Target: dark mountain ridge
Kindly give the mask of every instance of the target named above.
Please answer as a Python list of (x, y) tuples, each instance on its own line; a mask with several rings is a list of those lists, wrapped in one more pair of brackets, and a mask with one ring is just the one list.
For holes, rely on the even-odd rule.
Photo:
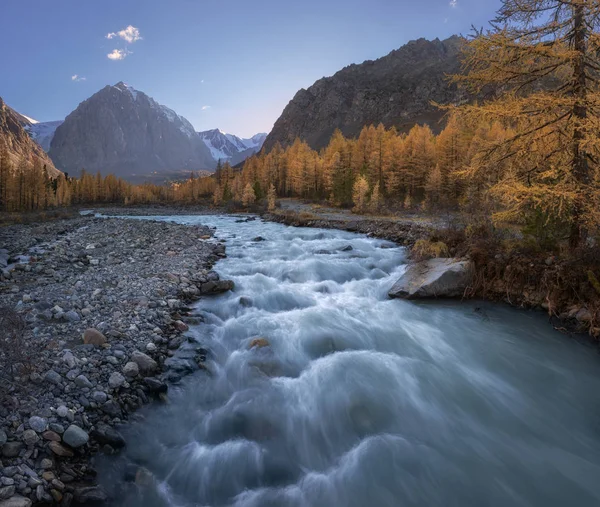
[(427, 123), (435, 130), (440, 130), (443, 113), (432, 102), (447, 104), (464, 100), (464, 96), (455, 85), (448, 82), (448, 75), (460, 72), (460, 50), (463, 39), (456, 35), (443, 41), (420, 39), (410, 42), (380, 59), (347, 66), (332, 76), (320, 79), (307, 89), (301, 89), (286, 107), (264, 143), (264, 149), (269, 150), (278, 142), (284, 147), (290, 145), (298, 137), (306, 141), (314, 150), (326, 146), (335, 129), (339, 128), (345, 136), (356, 136), (365, 125), (382, 123), (388, 128), (394, 126), (401, 131), (409, 130), (413, 125)]

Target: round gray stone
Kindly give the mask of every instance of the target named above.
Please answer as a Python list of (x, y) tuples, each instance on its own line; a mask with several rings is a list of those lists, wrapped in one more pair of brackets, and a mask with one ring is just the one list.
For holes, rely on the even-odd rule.
[(77, 425), (70, 425), (67, 429), (63, 435), (63, 442), (73, 448), (77, 448), (83, 446), (89, 441), (89, 434)]

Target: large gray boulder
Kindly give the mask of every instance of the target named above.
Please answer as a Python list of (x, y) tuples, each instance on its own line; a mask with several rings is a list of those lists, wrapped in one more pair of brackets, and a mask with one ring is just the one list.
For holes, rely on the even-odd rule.
[(392, 287), (388, 294), (392, 298), (404, 298), (408, 299), (462, 296), (473, 280), (474, 268), (471, 261), (452, 258), (435, 258), (410, 265), (405, 272)]

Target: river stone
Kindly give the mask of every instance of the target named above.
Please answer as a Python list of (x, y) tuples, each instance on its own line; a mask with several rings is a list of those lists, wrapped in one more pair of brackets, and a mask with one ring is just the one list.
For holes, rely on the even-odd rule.
[(30, 499), (17, 495), (9, 499), (0, 502), (0, 507), (31, 507), (32, 503)]
[(118, 431), (111, 427), (107, 425), (101, 424), (91, 433), (92, 437), (100, 443), (109, 445), (114, 448), (120, 448), (125, 447), (126, 443), (124, 438)]
[(75, 489), (74, 494), (75, 498), (78, 503), (82, 505), (86, 505), (105, 502), (107, 500), (107, 496), (105, 492), (98, 486), (94, 486), (92, 487), (84, 487)]
[(74, 380), (74, 382), (78, 387), (83, 388), (91, 388), (94, 386), (93, 385), (85, 375), (78, 375)]
[(99, 331), (94, 328), (87, 328), (83, 334), (83, 340), (84, 344), (88, 344), (93, 345), (97, 347), (104, 345), (107, 341), (106, 337)]
[(20, 442), (6, 442), (2, 447), (2, 454), (4, 457), (11, 458), (17, 457), (24, 445)]
[(48, 430), (44, 432), (42, 436), (45, 440), (50, 441), (55, 441), (60, 442), (61, 438), (59, 434), (51, 430)]
[(24, 431), (23, 436), (22, 438), (24, 443), (28, 446), (32, 446), (39, 441), (39, 438), (37, 434), (34, 430), (30, 429)]
[(52, 441), (48, 444), (48, 448), (56, 455), (62, 457), (71, 457), (74, 455), (73, 451), (72, 451), (64, 446), (60, 443), (58, 442)]
[(167, 392), (168, 388), (167, 384), (158, 379), (154, 377), (148, 377), (143, 380), (150, 391), (150, 392), (157, 393), (163, 393)]
[(0, 429), (0, 447), (4, 445), (7, 441), (7, 437), (8, 438), (6, 433), (4, 430)]
[(139, 373), (139, 367), (137, 363), (136, 362), (130, 361), (125, 364), (122, 370), (123, 374), (127, 377), (131, 378), (136, 377)]
[(108, 382), (110, 388), (115, 389), (121, 387), (126, 381), (125, 377), (118, 372), (113, 372), (110, 376)]
[(471, 261), (449, 258), (435, 258), (416, 263), (409, 266), (404, 273), (393, 286), (388, 294), (392, 298), (402, 298), (411, 299), (462, 296), (467, 288), (473, 281), (474, 269)]
[(13, 485), (8, 485), (10, 486), (0, 487), (0, 500), (4, 500), (9, 498), (13, 496), (15, 494), (16, 490), (15, 486)]
[(214, 279), (200, 285), (200, 290), (202, 294), (217, 294), (225, 292), (234, 289), (234, 282), (231, 280), (220, 280), (214, 281)]
[(142, 352), (135, 350), (131, 356), (131, 360), (137, 364), (141, 372), (146, 374), (150, 374), (154, 372), (158, 369), (158, 365), (154, 359), (147, 355)]
[(28, 421), (30, 428), (37, 432), (37, 433), (41, 433), (45, 431), (48, 427), (48, 423), (46, 419), (41, 417), (35, 416), (31, 416)]
[(53, 384), (60, 384), (62, 379), (61, 375), (55, 371), (53, 370), (49, 370), (45, 375), (45, 380)]
[(63, 435), (63, 441), (68, 445), (73, 448), (77, 448), (82, 446), (86, 444), (89, 439), (89, 435), (83, 429), (76, 425), (70, 425), (67, 429)]
[(69, 310), (71, 311), (67, 311), (64, 315), (64, 318), (68, 321), (73, 322), (77, 322), (81, 320), (81, 318), (77, 312), (73, 310)]
[(94, 402), (101, 404), (107, 401), (107, 395), (105, 392), (101, 391), (96, 391), (92, 393), (92, 398)]

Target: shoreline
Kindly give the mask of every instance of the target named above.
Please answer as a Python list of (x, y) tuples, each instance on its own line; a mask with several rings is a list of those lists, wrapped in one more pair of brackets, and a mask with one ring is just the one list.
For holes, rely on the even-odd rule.
[[(163, 396), (169, 384), (202, 367), (207, 352), (199, 347), (192, 357), (178, 358), (176, 354), (183, 342), (189, 314), (187, 304), (205, 295), (231, 289), (231, 283), (220, 279), (211, 267), (226, 254), (224, 244), (212, 240), (212, 230), (204, 226), (190, 226), (154, 221), (138, 221), (84, 216), (42, 224), (3, 226), (0, 230), (0, 246), (8, 249), (9, 269), (2, 269), (0, 277), (0, 306), (21, 324), (11, 343), (3, 342), (3, 386), (0, 390), (0, 506), (59, 505), (84, 505), (105, 500), (104, 492), (95, 485), (92, 457), (100, 452), (114, 454), (125, 444), (117, 429), (140, 407)], [(16, 254), (30, 254), (29, 258), (15, 259)]]

